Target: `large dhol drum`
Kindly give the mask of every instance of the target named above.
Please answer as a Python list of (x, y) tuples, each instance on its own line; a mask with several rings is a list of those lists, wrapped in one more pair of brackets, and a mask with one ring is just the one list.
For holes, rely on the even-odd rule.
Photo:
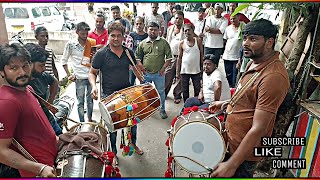
[(101, 114), (103, 120), (104, 120), (106, 128), (111, 132), (126, 127), (128, 123), (128, 112), (127, 110), (128, 106), (135, 104), (138, 106), (132, 110), (135, 118), (136, 116), (141, 121), (145, 120), (158, 110), (160, 106), (160, 97), (158, 91), (149, 83), (133, 86), (116, 92), (104, 99), (99, 103), (99, 107)]
[(196, 111), (198, 112), (192, 112), (183, 116), (179, 116), (175, 124), (174, 124), (170, 140), (170, 149), (172, 156), (175, 161), (182, 169), (191, 174), (202, 175), (209, 174), (215, 166), (223, 160), (226, 152), (226, 147), (225, 142), (221, 134), (222, 127), (220, 122), (218, 118), (214, 116), (210, 116), (208, 113), (204, 112)]
[(93, 152), (97, 154), (107, 151), (108, 147), (107, 135), (108, 131), (99, 124), (93, 123), (82, 123), (72, 127), (68, 133), (63, 134), (59, 136), (59, 151), (57, 159), (57, 173), (58, 177), (84, 177), (82, 178), (91, 177), (105, 177), (105, 167), (103, 162), (97, 158), (93, 157), (91, 153)]

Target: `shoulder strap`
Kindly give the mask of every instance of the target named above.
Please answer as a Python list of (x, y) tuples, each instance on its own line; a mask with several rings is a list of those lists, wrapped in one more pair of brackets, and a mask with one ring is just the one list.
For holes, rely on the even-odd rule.
[(23, 156), (29, 160), (35, 162), (37, 162), (37, 160), (33, 158), (25, 148), (14, 138), (13, 137), (12, 144), (13, 145), (23, 154)]
[(49, 103), (37, 94), (28, 86), (27, 89), (28, 90), (38, 99), (38, 101), (44, 105), (49, 110), (54, 114), (56, 114), (59, 110), (51, 104)]
[[(270, 63), (264, 67), (264, 68), (259, 71), (254, 73), (252, 77), (247, 81), (245, 83), (239, 90), (235, 92), (234, 97), (233, 95), (230, 101), (229, 104), (233, 107), (244, 94), (246, 91), (255, 81), (261, 74), (265, 69), (278, 60), (280, 59), (276, 59)], [(240, 80), (239, 81), (240, 83)]]
[(125, 49), (125, 52), (132, 64), (134, 69), (134, 71), (133, 71), (135, 75), (139, 80), (140, 82), (144, 82), (144, 78), (143, 74), (140, 70), (139, 67), (138, 69), (132, 58), (128, 49)]

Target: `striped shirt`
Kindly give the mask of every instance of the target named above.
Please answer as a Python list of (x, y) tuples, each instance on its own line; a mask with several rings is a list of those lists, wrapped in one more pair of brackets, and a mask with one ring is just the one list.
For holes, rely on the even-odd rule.
[(53, 72), (53, 63), (55, 62), (56, 58), (56, 57), (52, 49), (51, 48), (47, 48), (46, 46), (45, 50), (49, 53), (49, 55), (45, 64), (46, 69), (45, 72), (46, 72), (54, 77), (55, 77), (54, 73)]

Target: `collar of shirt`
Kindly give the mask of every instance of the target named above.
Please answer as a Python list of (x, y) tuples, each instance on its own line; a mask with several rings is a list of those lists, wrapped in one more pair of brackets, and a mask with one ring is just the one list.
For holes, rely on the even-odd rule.
[[(146, 42), (151, 42), (151, 40), (149, 36), (148, 36), (146, 40)], [(160, 36), (158, 36), (155, 41), (156, 41), (160, 40)]]
[(92, 33), (96, 35), (97, 36), (101, 36), (107, 33), (107, 32), (106, 28), (103, 28), (104, 30), (102, 34), (100, 35), (97, 34), (97, 30), (95, 29)]

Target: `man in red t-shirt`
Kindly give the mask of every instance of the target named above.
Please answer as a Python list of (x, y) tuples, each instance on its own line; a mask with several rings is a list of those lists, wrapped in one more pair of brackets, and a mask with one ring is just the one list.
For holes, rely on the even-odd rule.
[[(6, 44), (0, 46), (0, 76), (4, 79), (4, 83), (0, 88), (0, 162), (11, 167), (18, 169), (22, 177), (33, 177), (37, 176), (46, 177), (55, 177), (55, 175), (53, 167), (55, 158), (57, 154), (57, 138), (48, 120), (35, 96), (30, 91), (27, 86), (30, 80), (31, 73), (30, 56), (29, 52), (19, 44), (14, 44), (10, 45)], [(24, 148), (37, 162), (32, 161), (23, 156), (21, 152), (17, 148), (12, 145), (13, 138), (17, 140)]]
[[(235, 10), (238, 6), (238, 3), (229, 3), (229, 13), (225, 14), (224, 17), (228, 19), (228, 25), (231, 25), (230, 17), (231, 15)], [(247, 24), (248, 23), (251, 21), (243, 14), (241, 13), (237, 13), (239, 14), (239, 19), (240, 23), (241, 21)]]
[(95, 19), (96, 23), (95, 25), (96, 27), (94, 31), (90, 33), (89, 33), (88, 37), (96, 40), (96, 45), (98, 49), (102, 47), (107, 44), (108, 40), (108, 33), (106, 29), (105, 27), (104, 29), (105, 23), (105, 18), (103, 14), (97, 14)]

